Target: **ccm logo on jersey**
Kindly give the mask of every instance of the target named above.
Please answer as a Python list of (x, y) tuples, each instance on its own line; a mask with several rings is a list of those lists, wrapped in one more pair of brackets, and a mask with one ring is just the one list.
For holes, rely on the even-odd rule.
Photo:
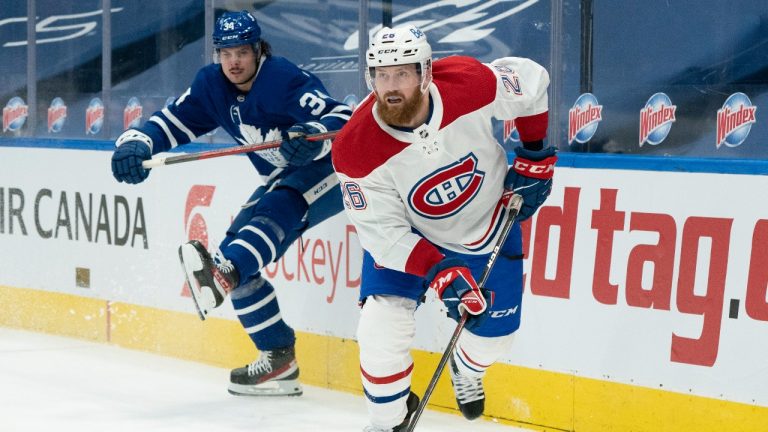
[(451, 216), (467, 205), (477, 194), (482, 184), (485, 175), (483, 171), (477, 170), (477, 157), (471, 152), (457, 162), (441, 168), (428, 175), (415, 184), (408, 196), (408, 202), (410, 206), (417, 214), (430, 219), (439, 219)]
[(556, 155), (540, 161), (534, 161), (518, 158), (515, 159), (513, 165), (514, 170), (520, 174), (528, 177), (542, 179), (549, 179), (553, 177), (555, 163), (557, 159)]
[(515, 307), (504, 310), (496, 311), (491, 311), (490, 314), (491, 318), (502, 318), (508, 316), (514, 315), (517, 311), (518, 310), (518, 306), (513, 306)]

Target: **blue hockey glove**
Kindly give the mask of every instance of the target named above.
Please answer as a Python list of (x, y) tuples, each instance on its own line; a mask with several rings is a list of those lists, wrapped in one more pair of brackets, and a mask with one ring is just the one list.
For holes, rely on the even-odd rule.
[(520, 210), (518, 218), (520, 221), (530, 218), (544, 202), (551, 192), (554, 167), (557, 160), (555, 147), (549, 147), (539, 151), (528, 150), (522, 147), (516, 147), (514, 150), (517, 156), (507, 174), (504, 183), (505, 188), (513, 191), (523, 198), (523, 204)]
[(291, 166), (305, 166), (321, 156), (322, 151), (326, 153), (330, 150), (330, 140), (320, 141), (310, 141), (306, 139), (306, 135), (328, 132), (322, 124), (316, 122), (298, 123), (283, 132), (283, 137), (284, 141), (278, 149)]
[(457, 258), (445, 258), (430, 269), (426, 276), (429, 288), (434, 290), (447, 307), (448, 311), (448, 316), (457, 321), (460, 319), (461, 314), (465, 311), (469, 314), (465, 327), (470, 330), (481, 325), (489, 315), (488, 307), (493, 303), (493, 292), (479, 287), (473, 277), (470, 270), (462, 260)]
[(132, 184), (142, 183), (149, 175), (149, 170), (142, 168), (142, 162), (151, 159), (152, 155), (149, 147), (145, 142), (136, 140), (129, 140), (121, 143), (117, 148), (113, 154), (111, 163), (113, 175), (117, 181)]

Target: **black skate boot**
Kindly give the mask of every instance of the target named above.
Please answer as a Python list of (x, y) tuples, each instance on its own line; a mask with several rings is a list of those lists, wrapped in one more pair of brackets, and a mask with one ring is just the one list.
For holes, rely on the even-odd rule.
[(239, 276), (236, 270), (229, 261), (217, 256), (216, 263), (200, 242), (193, 240), (179, 247), (179, 255), (193, 299), (201, 320), (205, 320), (210, 310), (221, 305), (227, 294), (238, 285)]
[(401, 432), (406, 431), (409, 423), (411, 419), (412, 415), (416, 410), (419, 404), (420, 400), (418, 396), (414, 393), (410, 391), (406, 404), (407, 408), (407, 412), (405, 417), (402, 423), (396, 427), (392, 429), (392, 432)]
[(368, 426), (362, 430), (365, 432), (402, 432), (406, 431), (412, 416), (418, 407), (420, 400), (418, 396), (414, 393), (410, 391), (407, 401), (406, 400), (407, 411), (406, 415), (403, 421), (399, 425), (392, 428), (383, 428), (375, 426)]
[(454, 356), (450, 356), (450, 372), (451, 380), (459, 409), (465, 418), (469, 420), (473, 420), (479, 417), (483, 414), (485, 397), (483, 387), (482, 378), (461, 375), (459, 372), (455, 362)]
[(299, 373), (294, 346), (270, 351), (261, 351), (260, 356), (257, 360), (246, 366), (232, 370), (228, 392), (234, 395), (259, 396), (299, 396), (304, 392), (298, 380)]

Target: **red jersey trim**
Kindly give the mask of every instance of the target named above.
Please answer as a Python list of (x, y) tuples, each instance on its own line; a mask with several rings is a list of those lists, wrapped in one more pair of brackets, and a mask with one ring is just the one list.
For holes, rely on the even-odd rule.
[[(406, 148), (411, 143), (402, 142), (391, 136), (380, 127), (374, 118), (372, 110), (376, 99), (375, 94), (370, 94), (355, 111), (349, 121), (342, 129), (334, 140), (332, 148), (332, 161), (336, 171), (351, 178), (361, 178), (366, 176)], [(494, 74), (489, 68), (473, 58), (464, 56), (451, 56), (435, 62), (433, 68), (433, 82), (437, 88), (443, 105), (443, 113), (440, 128), (444, 128), (460, 117), (480, 109), (490, 104), (495, 100), (496, 90), (496, 79)]]
[(425, 239), (420, 239), (419, 241), (413, 249), (406, 262), (405, 268), (405, 272), (419, 276), (424, 277), (432, 267), (443, 259), (444, 255), (439, 252), (437, 248)]
[(336, 171), (352, 178), (361, 178), (366, 176), (409, 145), (409, 143), (400, 142), (382, 130), (373, 117), (372, 108), (375, 101), (375, 95), (370, 94), (357, 109), (349, 121), (335, 137), (332, 147), (332, 162)]
[(528, 142), (542, 140), (546, 137), (548, 122), (548, 111), (531, 116), (519, 117), (515, 119), (515, 126), (516, 126), (522, 142)]
[(497, 86), (496, 76), (488, 67), (472, 57), (462, 56), (450, 56), (434, 62), (433, 73), (433, 79), (436, 84), (442, 100), (443, 108), (443, 116), (440, 127), (444, 128), (460, 117), (480, 109), (494, 102), (496, 96)]

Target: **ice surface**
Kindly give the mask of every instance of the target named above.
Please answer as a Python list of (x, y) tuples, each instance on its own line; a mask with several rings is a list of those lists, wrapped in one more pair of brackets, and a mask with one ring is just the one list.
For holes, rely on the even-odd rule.
[[(360, 431), (367, 423), (366, 407), (361, 396), (304, 385), (304, 395), (300, 397), (278, 398), (234, 397), (226, 392), (229, 370), (153, 354), (124, 349), (114, 346), (25, 331), (0, 328), (0, 429), (4, 432), (158, 432), (313, 431)], [(483, 420), (469, 423), (459, 416), (427, 410), (422, 416), (416, 429), (420, 432), (521, 432), (525, 430)]]

